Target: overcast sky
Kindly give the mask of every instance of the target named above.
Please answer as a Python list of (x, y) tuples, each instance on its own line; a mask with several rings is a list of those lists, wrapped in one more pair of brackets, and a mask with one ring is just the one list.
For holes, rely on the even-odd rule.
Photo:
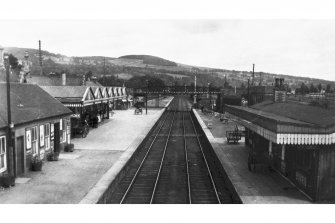
[(42, 49), (50, 52), (63, 54), (69, 56), (106, 56), (117, 57), (129, 54), (145, 54), (159, 56), (177, 62), (185, 64), (218, 68), (241, 70), (251, 70), (254, 62), (256, 71), (311, 77), (331, 80), (335, 80), (335, 20), (196, 20), (84, 20), (2, 20), (0, 22), (2, 30), (0, 37), (0, 45), (30, 48), (37, 48), (39, 38), (42, 42)]

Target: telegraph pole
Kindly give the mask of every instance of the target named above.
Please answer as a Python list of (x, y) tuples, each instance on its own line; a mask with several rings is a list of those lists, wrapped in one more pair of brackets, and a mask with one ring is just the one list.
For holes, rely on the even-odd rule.
[(255, 64), (253, 64), (252, 78), (252, 81), (251, 86), (254, 86), (254, 72)]
[(247, 88), (248, 92), (248, 108), (250, 104), (250, 80), (248, 77), (248, 90)]
[(105, 68), (105, 56), (104, 58), (103, 71), (103, 86), (107, 86), (105, 84), (105, 77), (106, 73)]
[(195, 75), (194, 89), (194, 105), (197, 103), (196, 98), (196, 77)]
[[(7, 158), (8, 156), (8, 166), (10, 166), (9, 173), (15, 177), (16, 177), (16, 163), (15, 150), (13, 149), (12, 142), (12, 128), (14, 127), (12, 122), (11, 115), (11, 108), (10, 89), (10, 73), (9, 69), (10, 69), (9, 59), (9, 55), (7, 53), (4, 57), (5, 66), (6, 72), (6, 78), (7, 98), (7, 118), (8, 124), (7, 122), (8, 132), (8, 138), (7, 143), (8, 153)], [(13, 160), (10, 159), (11, 155), (13, 155)]]
[(195, 78), (195, 84), (194, 91), (196, 94), (196, 75)]
[(42, 76), (43, 75), (43, 71), (42, 58), (41, 44), (41, 40), (39, 40), (39, 57), (40, 71), (40, 75)]

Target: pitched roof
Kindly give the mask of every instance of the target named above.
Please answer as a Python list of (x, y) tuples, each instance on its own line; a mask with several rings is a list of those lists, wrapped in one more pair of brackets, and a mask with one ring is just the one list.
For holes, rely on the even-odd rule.
[(237, 109), (251, 114), (255, 116), (252, 116), (252, 120), (247, 120), (250, 121), (256, 121), (256, 119), (263, 117), (271, 120), (275, 120), (283, 123), (302, 124), (306, 124), (308, 125), (309, 123), (304, 122), (290, 118), (283, 116), (278, 115), (270, 112), (264, 111), (251, 107), (247, 107), (231, 105), (226, 105), (226, 107), (229, 107)]
[[(38, 76), (32, 76), (29, 78), (27, 78), (27, 83), (32, 84), (36, 84), (40, 86), (62, 86), (62, 78), (60, 77), (39, 76)], [(80, 86), (82, 81), (82, 78), (80, 77), (67, 76), (66, 81), (66, 85), (69, 86)]]
[(88, 87), (89, 86), (41, 86), (41, 88), (47, 92), (52, 96), (56, 98), (83, 98), (84, 95)]
[[(42, 119), (72, 114), (71, 110), (62, 105), (59, 101), (54, 98), (37, 85), (11, 83), (11, 108), (12, 122), (16, 125)], [(6, 87), (6, 83), (0, 83), (0, 127), (4, 127), (7, 126), (7, 106)]]
[(335, 125), (335, 109), (331, 107), (327, 109), (323, 108), (319, 106), (314, 106), (306, 104), (290, 102), (282, 103), (275, 103), (268, 101), (266, 101), (252, 106), (250, 107), (259, 111), (270, 113), (279, 116), (289, 118), (294, 120), (321, 126), (328, 126)]

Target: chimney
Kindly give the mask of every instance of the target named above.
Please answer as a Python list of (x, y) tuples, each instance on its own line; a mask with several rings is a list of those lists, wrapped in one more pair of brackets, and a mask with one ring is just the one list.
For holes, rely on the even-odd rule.
[(284, 85), (284, 78), (275, 78), (274, 96), (274, 101), (275, 103), (286, 102), (286, 91)]
[(66, 72), (62, 73), (62, 86), (66, 86), (66, 73), (64, 73)]

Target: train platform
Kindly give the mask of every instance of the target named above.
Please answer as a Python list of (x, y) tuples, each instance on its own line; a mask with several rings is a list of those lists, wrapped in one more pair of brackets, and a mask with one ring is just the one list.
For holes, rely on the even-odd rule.
[(313, 203), (288, 181), (281, 176), (276, 172), (271, 172), (264, 169), (260, 169), (254, 172), (249, 172), (247, 164), (249, 148), (244, 143), (244, 138), (236, 144), (228, 144), (225, 136), (227, 131), (233, 131), (237, 124), (232, 120), (230, 120), (226, 123), (221, 122), (218, 117), (209, 114), (205, 114), (198, 110), (193, 109), (194, 113), (219, 159), (242, 202), (248, 204), (290, 204)]
[[(116, 110), (111, 119), (105, 120), (95, 129), (91, 129), (86, 138), (76, 138), (72, 140), (75, 150), (71, 153), (60, 153), (59, 161), (55, 162), (45, 161), (41, 172), (29, 172), (17, 178), (15, 186), (7, 189), (0, 189), (0, 204), (8, 204), (12, 203), (21, 204), (49, 203), (53, 204), (60, 203), (96, 203), (96, 199), (101, 195), (103, 189), (102, 184), (107, 185), (112, 181), (114, 176), (118, 173), (163, 113), (165, 109), (148, 109), (148, 114), (138, 115), (134, 115), (134, 108), (126, 110)], [(165, 99), (166, 105), (172, 100), (172, 97)]]

